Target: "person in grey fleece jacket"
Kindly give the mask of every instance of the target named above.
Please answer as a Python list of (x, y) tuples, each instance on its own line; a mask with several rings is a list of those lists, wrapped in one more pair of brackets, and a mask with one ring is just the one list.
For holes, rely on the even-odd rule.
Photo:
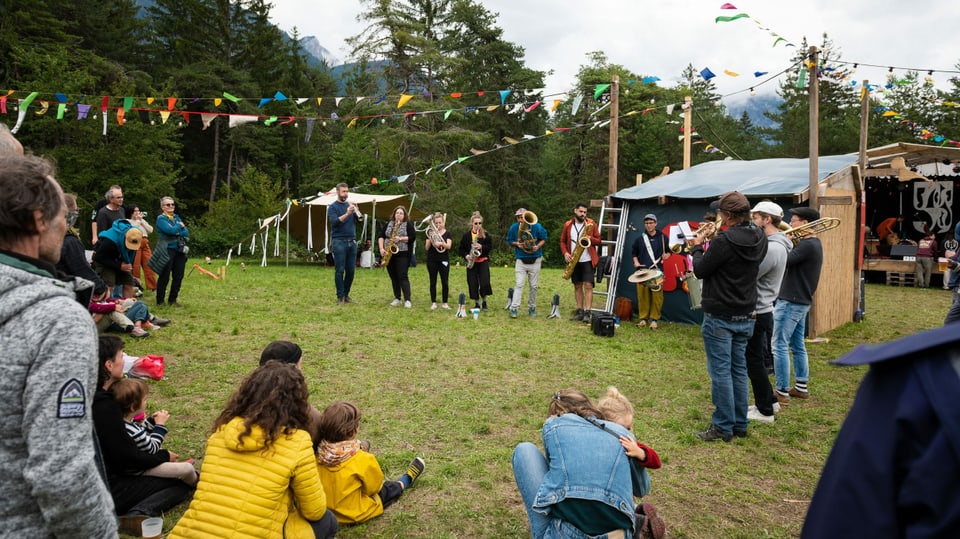
[(65, 281), (58, 279), (53, 265), (58, 259), (66, 228), (66, 217), (62, 191), (54, 179), (53, 164), (36, 156), (0, 155), (0, 244), (0, 494), (0, 534), (6, 537), (117, 537), (117, 523), (113, 502), (96, 464), (91, 409), (96, 380), (97, 334), (90, 316), (74, 297), (76, 291), (93, 286), (85, 280)]
[(777, 298), (786, 268), (788, 254), (793, 247), (792, 241), (779, 229), (784, 211), (779, 205), (770, 201), (761, 201), (752, 210), (752, 221), (765, 232), (767, 239), (767, 251), (759, 267), (757, 281), (756, 319), (753, 334), (747, 344), (746, 352), (747, 372), (753, 390), (756, 407), (748, 410), (748, 420), (770, 423), (775, 421), (774, 412), (775, 399), (772, 386), (764, 364), (764, 352), (770, 341), (773, 330), (773, 318), (774, 304)]

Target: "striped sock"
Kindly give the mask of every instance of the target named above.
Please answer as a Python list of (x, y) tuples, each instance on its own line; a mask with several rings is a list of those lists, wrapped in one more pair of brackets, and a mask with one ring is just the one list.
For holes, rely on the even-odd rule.
[(807, 381), (795, 381), (795, 386), (797, 390), (806, 393), (808, 390), (807, 385)]

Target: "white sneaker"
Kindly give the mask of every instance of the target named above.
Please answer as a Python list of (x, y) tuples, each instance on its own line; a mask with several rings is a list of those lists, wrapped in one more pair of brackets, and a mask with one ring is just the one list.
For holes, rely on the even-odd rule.
[(748, 420), (760, 422), (765, 423), (775, 423), (775, 415), (770, 415), (768, 416), (761, 413), (756, 409), (748, 410), (747, 417)]
[(450, 310), (451, 308), (449, 304), (448, 303), (444, 303), (442, 306), (442, 308), (446, 310)]
[[(774, 402), (773, 407), (774, 414), (776, 414), (780, 413), (781, 409), (780, 403), (778, 402)], [(757, 406), (751, 404), (748, 408), (748, 413), (751, 411), (756, 411), (758, 410)]]
[(439, 309), (436, 303), (432, 303), (430, 309), (432, 311)]
[(404, 307), (407, 308), (411, 308), (412, 306), (412, 305), (411, 301), (408, 300), (404, 302)]
[(400, 306), (401, 302), (399, 299), (394, 299), (390, 304), (390, 305), (395, 307)]

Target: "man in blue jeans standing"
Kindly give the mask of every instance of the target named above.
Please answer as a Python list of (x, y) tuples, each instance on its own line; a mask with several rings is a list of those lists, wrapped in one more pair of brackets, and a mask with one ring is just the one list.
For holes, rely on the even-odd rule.
[(328, 205), (328, 218), (331, 228), (332, 251), (335, 267), (335, 281), (338, 305), (352, 302), (350, 292), (355, 273), (357, 253), (356, 232), (356, 221), (360, 215), (356, 204), (348, 203), (349, 187), (346, 183), (341, 182), (336, 186), (338, 200)]
[(759, 265), (767, 252), (767, 240), (763, 231), (750, 220), (750, 204), (743, 194), (733, 191), (720, 196), (718, 213), (727, 229), (716, 232), (708, 250), (704, 251), (702, 244), (714, 233), (709, 226), (701, 227), (695, 238), (692, 252), (694, 273), (702, 280), (703, 336), (713, 403), (715, 407), (710, 427), (695, 434), (702, 440), (730, 442), (734, 436), (746, 438), (748, 425), (747, 417), (749, 396), (746, 354), (746, 347), (754, 329)]
[[(803, 399), (809, 398), (808, 384), (809, 376), (808, 359), (804, 341), (806, 320), (819, 280), (823, 259), (823, 252), (820, 240), (809, 232), (796, 245), (787, 257), (787, 267), (775, 307), (772, 341), (776, 383), (776, 398), (781, 405), (789, 403), (791, 397)], [(793, 215), (789, 224), (792, 229), (817, 220), (821, 217), (817, 210), (805, 206), (790, 210)], [(795, 387), (790, 388), (791, 354), (795, 381)]]

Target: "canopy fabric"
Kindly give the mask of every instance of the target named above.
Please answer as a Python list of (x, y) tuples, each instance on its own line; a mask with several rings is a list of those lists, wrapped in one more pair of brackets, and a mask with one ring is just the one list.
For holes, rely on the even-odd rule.
[[(327, 207), (337, 199), (335, 191), (323, 194), (290, 207), (286, 220), (289, 220), (290, 235), (306, 244), (320, 246), (315, 250), (322, 250), (328, 241), (327, 230)], [(419, 221), (427, 216), (424, 212), (415, 208), (410, 209), (411, 195), (378, 195), (354, 193), (350, 192), (347, 201), (356, 203), (360, 211), (366, 218), (357, 229), (360, 233), (363, 225), (369, 223), (370, 235), (374, 234), (373, 224), (370, 220), (371, 217), (386, 222), (391, 218), (396, 207), (401, 205), (409, 210), (411, 221)], [(283, 213), (263, 219), (260, 230), (272, 226), (276, 226), (276, 221), (283, 218)], [(284, 228), (286, 224), (281, 220), (280, 228)]]
[[(618, 191), (612, 197), (625, 200), (641, 200), (664, 196), (682, 199), (701, 199), (714, 198), (728, 191), (738, 191), (749, 197), (771, 197), (800, 194), (809, 190), (809, 159), (776, 158), (750, 161), (732, 160), (712, 161), (704, 163), (654, 179), (639, 185)], [(856, 163), (857, 158), (855, 154), (819, 157), (818, 170), (819, 181), (823, 181), (829, 175), (845, 167)]]

